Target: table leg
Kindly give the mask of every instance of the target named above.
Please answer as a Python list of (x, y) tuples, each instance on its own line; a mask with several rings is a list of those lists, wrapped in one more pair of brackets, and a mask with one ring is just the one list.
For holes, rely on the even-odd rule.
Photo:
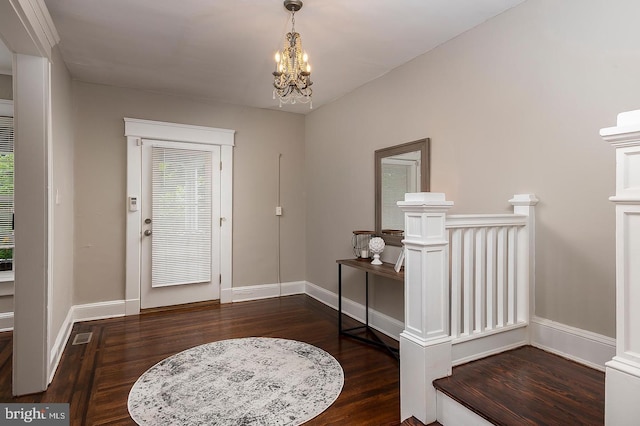
[(338, 263), (338, 324), (339, 334), (343, 333), (342, 332), (342, 287), (341, 270), (342, 265)]
[(365, 321), (366, 327), (368, 330), (369, 326), (369, 313), (368, 309), (369, 303), (369, 285), (368, 272), (365, 272), (366, 291), (365, 310)]

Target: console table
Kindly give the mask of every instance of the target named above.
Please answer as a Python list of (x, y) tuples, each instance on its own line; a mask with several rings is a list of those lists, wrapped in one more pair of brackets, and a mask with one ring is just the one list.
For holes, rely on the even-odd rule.
[[(396, 272), (393, 264), (387, 263), (380, 265), (372, 265), (369, 259), (344, 259), (342, 260), (336, 260), (338, 267), (338, 324), (339, 334), (348, 336), (357, 340), (380, 347), (386, 348), (395, 358), (399, 360), (399, 350), (389, 346), (378, 336), (376, 331), (369, 326), (369, 273), (399, 281), (404, 282), (404, 271)], [(365, 301), (365, 325), (344, 329), (342, 327), (342, 265), (365, 271), (365, 286), (366, 290)], [(362, 333), (356, 335), (356, 331), (364, 332), (364, 336), (370, 333), (373, 339), (362, 336)]]

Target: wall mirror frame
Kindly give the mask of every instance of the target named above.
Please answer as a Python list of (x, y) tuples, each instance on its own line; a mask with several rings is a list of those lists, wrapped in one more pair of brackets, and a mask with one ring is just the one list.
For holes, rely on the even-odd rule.
[(425, 138), (419, 140), (381, 149), (375, 151), (375, 234), (383, 238), (386, 245), (397, 246), (402, 246), (402, 240), (404, 236), (404, 216), (395, 203), (404, 200), (404, 192), (430, 192), (430, 138)]

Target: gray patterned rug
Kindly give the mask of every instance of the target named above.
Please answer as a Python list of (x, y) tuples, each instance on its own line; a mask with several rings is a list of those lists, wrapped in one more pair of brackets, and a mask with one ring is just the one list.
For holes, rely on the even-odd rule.
[(132, 419), (139, 425), (299, 425), (315, 417), (331, 405), (340, 394), (344, 381), (343, 371), (336, 359), (326, 352), (309, 344), (293, 340), (253, 337), (220, 341), (198, 346), (169, 357), (147, 370), (136, 382), (129, 393), (128, 408)]

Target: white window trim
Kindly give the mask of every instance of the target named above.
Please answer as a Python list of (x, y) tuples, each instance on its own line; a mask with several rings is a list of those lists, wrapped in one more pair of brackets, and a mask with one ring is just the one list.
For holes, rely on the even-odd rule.
[[(142, 139), (146, 139), (183, 142), (220, 146), (222, 167), (221, 176), (221, 216), (224, 220), (220, 235), (221, 252), (220, 261), (221, 282), (220, 293), (220, 303), (232, 302), (232, 208), (233, 202), (232, 193), (234, 130), (189, 125), (129, 118), (124, 118), (127, 141), (127, 197), (140, 197), (142, 193), (142, 179), (140, 166), (142, 157)], [(125, 315), (134, 315), (140, 313), (140, 263), (141, 249), (140, 238), (141, 210), (130, 212), (127, 201), (126, 239), (125, 310)]]
[(8, 116), (13, 117), (14, 111), (13, 105), (13, 101), (11, 100), (0, 99), (0, 115), (3, 116)]

